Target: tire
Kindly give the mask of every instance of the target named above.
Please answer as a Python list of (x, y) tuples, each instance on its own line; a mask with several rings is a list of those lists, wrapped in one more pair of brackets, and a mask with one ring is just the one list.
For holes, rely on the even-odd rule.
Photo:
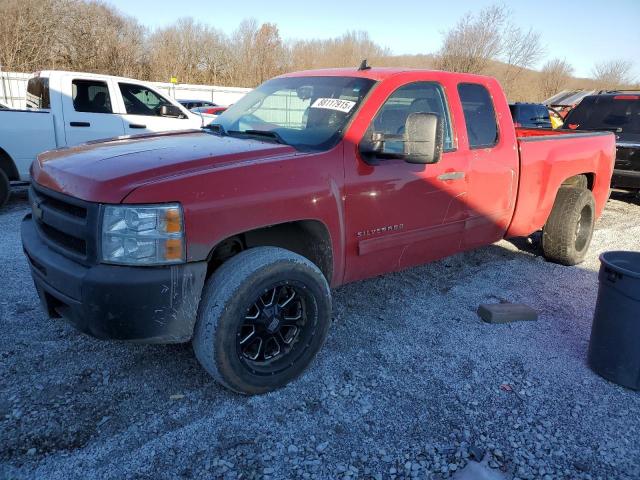
[(7, 202), (9, 198), (10, 194), (10, 183), (8, 178), (4, 171), (0, 169), (0, 208), (2, 208)]
[(301, 374), (311, 362), (325, 341), (331, 322), (331, 293), (326, 279), (318, 267), (305, 258), (282, 248), (270, 247), (259, 247), (243, 251), (225, 262), (206, 282), (198, 311), (193, 341), (194, 354), (207, 372), (218, 382), (229, 389), (242, 394), (261, 394), (283, 387)]
[(595, 203), (591, 190), (571, 187), (561, 187), (558, 193), (550, 215), (543, 229), (542, 244), (544, 256), (550, 261), (564, 265), (571, 266), (582, 262), (588, 250), (592, 238), (595, 221)]

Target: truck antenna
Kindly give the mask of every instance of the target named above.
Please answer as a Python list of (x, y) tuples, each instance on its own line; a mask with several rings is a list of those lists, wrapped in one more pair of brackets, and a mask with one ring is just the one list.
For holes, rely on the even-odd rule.
[(362, 71), (366, 70), (371, 69), (371, 67), (368, 63), (367, 59), (363, 59), (361, 63), (359, 67), (358, 66), (358, 71)]

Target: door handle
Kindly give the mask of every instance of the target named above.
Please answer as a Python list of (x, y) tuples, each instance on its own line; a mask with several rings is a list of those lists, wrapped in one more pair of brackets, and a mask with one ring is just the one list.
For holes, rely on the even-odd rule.
[(71, 127), (89, 127), (91, 126), (90, 122), (81, 122), (74, 121), (70, 122), (70, 124)]
[(442, 181), (457, 180), (465, 178), (465, 172), (448, 172), (440, 175), (439, 174), (437, 178)]
[(145, 129), (146, 127), (146, 125), (142, 124), (129, 124), (129, 128), (134, 129)]

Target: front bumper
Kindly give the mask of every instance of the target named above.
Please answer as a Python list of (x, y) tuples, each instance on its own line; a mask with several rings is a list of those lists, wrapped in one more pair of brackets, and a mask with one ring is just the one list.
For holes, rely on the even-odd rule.
[(629, 189), (640, 189), (640, 171), (624, 170), (618, 169), (614, 169), (611, 184), (612, 188)]
[(201, 294), (207, 270), (207, 262), (198, 262), (162, 267), (134, 267), (99, 264), (90, 266), (85, 266), (73, 261), (48, 247), (39, 236), (30, 214), (22, 220), (21, 231), (23, 247), (28, 260), (35, 286), (45, 310), (51, 317), (64, 317), (81, 331), (98, 338), (136, 341), (146, 343), (177, 343), (189, 341), (192, 336)]

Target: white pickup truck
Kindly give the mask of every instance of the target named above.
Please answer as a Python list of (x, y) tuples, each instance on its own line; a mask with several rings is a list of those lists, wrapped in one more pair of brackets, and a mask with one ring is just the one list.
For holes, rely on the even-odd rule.
[(175, 101), (161, 94), (152, 87), (142, 82), (126, 78), (86, 73), (55, 71), (43, 71), (35, 74), (28, 82), (27, 93), (27, 110), (0, 109), (0, 208), (9, 197), (10, 181), (29, 181), (29, 167), (39, 153), (59, 147), (72, 146), (94, 140), (151, 132), (197, 129), (203, 125), (203, 117), (191, 112)]

